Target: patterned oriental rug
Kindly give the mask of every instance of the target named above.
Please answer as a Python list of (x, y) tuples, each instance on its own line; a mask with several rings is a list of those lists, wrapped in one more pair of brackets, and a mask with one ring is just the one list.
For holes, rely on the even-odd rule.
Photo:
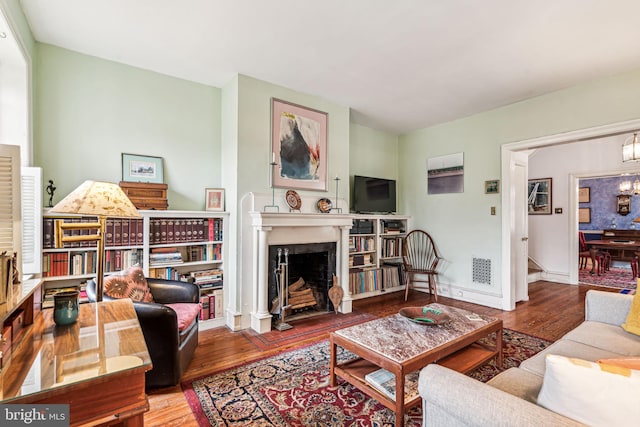
[(591, 275), (589, 269), (579, 269), (579, 282), (582, 284), (586, 284), (598, 286), (610, 287), (620, 289), (636, 289), (637, 285), (637, 281), (633, 276), (630, 269), (620, 268), (611, 268), (610, 270), (600, 275), (595, 274)]
[[(317, 343), (295, 349), (194, 380), (182, 383), (184, 394), (200, 426), (277, 426), (281, 427), (314, 426), (364, 426), (390, 427), (394, 425), (395, 419), (393, 412), (341, 379), (336, 387), (329, 386), (329, 362), (330, 354), (328, 339)], [(487, 381), (503, 370), (515, 366), (548, 346), (551, 342), (510, 330), (504, 329), (504, 368), (498, 368), (493, 360), (468, 374), (481, 381)], [(416, 407), (407, 416), (405, 426), (421, 426), (421, 407)], [(354, 355), (338, 347), (340, 361), (350, 360)]]

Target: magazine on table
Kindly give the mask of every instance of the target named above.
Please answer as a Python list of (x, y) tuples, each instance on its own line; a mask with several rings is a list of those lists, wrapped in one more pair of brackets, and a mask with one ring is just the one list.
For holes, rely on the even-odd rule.
[[(396, 392), (396, 379), (394, 373), (382, 368), (365, 375), (365, 380), (375, 388), (388, 397), (395, 400)], [(405, 401), (413, 399), (418, 393), (417, 387), (418, 381), (419, 371), (415, 371), (405, 376)]]

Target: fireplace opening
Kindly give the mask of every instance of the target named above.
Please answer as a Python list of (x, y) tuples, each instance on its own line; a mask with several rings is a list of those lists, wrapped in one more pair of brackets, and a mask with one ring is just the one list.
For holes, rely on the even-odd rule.
[[(281, 303), (280, 289), (285, 288), (285, 320), (293, 320), (335, 311), (333, 305), (328, 297), (328, 292), (333, 283), (333, 276), (336, 272), (336, 242), (329, 243), (296, 244), (288, 245), (269, 245), (269, 265), (268, 298), (269, 310), (273, 315), (273, 322), (277, 323), (281, 319), (280, 315)], [(287, 286), (280, 286), (281, 281)]]

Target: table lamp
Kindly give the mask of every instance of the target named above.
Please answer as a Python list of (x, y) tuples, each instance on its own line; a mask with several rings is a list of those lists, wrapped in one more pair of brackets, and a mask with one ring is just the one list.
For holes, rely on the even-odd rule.
[[(71, 223), (59, 221), (57, 226), (61, 229), (57, 230), (62, 242), (97, 241), (96, 288), (96, 301), (102, 301), (103, 293), (104, 265), (105, 234), (107, 217), (128, 218), (139, 218), (140, 214), (137, 209), (117, 184), (105, 182), (87, 180), (53, 207), (49, 212), (94, 216), (98, 218), (98, 222), (86, 223)], [(64, 230), (96, 230), (96, 234), (82, 235), (64, 235)]]

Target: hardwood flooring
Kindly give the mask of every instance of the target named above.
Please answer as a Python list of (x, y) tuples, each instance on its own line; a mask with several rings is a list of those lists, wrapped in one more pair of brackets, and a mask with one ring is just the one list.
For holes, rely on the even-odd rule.
[[(584, 320), (584, 298), (588, 289), (597, 289), (614, 292), (619, 290), (583, 285), (566, 285), (542, 281), (529, 284), (529, 301), (518, 303), (515, 311), (504, 311), (441, 297), (438, 302), (466, 309), (502, 319), (505, 328), (511, 329), (549, 340), (555, 341)], [(328, 333), (323, 335), (268, 351), (261, 351), (240, 333), (234, 333), (224, 327), (200, 332), (199, 345), (184, 378), (194, 378), (248, 361), (275, 354), (287, 348), (310, 342), (328, 338)], [(150, 411), (144, 415), (145, 426), (197, 426), (195, 420), (179, 385), (172, 387), (149, 391)], [(429, 295), (417, 292), (411, 292), (408, 302), (404, 302), (404, 291), (390, 294), (354, 301), (354, 309), (373, 313), (380, 317), (396, 313), (401, 307), (421, 305), (431, 302)]]

